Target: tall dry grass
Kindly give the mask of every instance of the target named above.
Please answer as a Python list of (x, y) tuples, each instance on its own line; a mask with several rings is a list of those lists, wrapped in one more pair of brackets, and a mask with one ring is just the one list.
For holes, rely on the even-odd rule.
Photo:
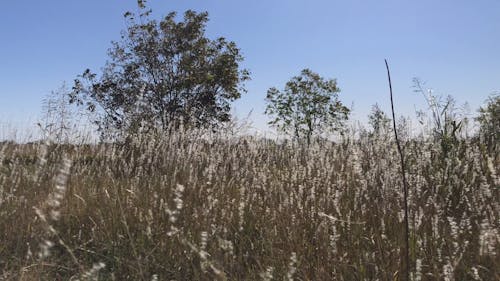
[[(363, 135), (357, 140), (344, 139), (336, 144), (324, 141), (315, 143), (308, 147), (293, 142), (283, 143), (254, 138), (239, 139), (220, 136), (202, 137), (187, 131), (163, 137), (137, 137), (126, 144), (72, 145), (1, 143), (0, 150), (0, 280), (396, 280), (400, 277), (401, 257), (404, 245), (401, 179), (398, 169), (398, 155), (389, 134)], [(500, 274), (500, 179), (500, 159), (486, 152), (481, 144), (471, 139), (458, 141), (444, 156), (441, 145), (427, 139), (415, 139), (404, 143), (409, 189), (410, 249), (412, 280), (500, 280)]]

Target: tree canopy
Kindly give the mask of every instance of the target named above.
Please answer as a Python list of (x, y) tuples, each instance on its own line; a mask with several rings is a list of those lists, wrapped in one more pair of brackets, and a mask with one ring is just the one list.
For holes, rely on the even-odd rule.
[(110, 60), (106, 63), (100, 76), (88, 69), (76, 79), (71, 95), (71, 102), (84, 106), (89, 111), (94, 113), (94, 120), (102, 134), (108, 134), (112, 131), (122, 133), (136, 132), (139, 128), (154, 129), (166, 129), (180, 121), (191, 126), (215, 126), (230, 119), (230, 102), (238, 99), (245, 90), (243, 84), (249, 77), (249, 72), (239, 67), (244, 58), (236, 44), (222, 37), (212, 40), (205, 36), (205, 28), (208, 21), (208, 14), (189, 11), (185, 12), (183, 21), (176, 21), (176, 13), (172, 12), (159, 21), (150, 18), (151, 10), (146, 10), (144, 3), (140, 2), (141, 13), (137, 19), (133, 13), (127, 12), (128, 28), (122, 32), (121, 41), (113, 43), (108, 52)]
[(374, 104), (376, 105), (373, 105), (370, 113), (368, 117), (368, 122), (369, 124), (372, 128), (372, 135), (379, 136), (391, 129), (390, 128), (390, 122), (391, 120), (387, 115), (380, 107), (378, 104)]
[(479, 136), (481, 140), (486, 146), (489, 152), (498, 152), (500, 149), (500, 93), (498, 93), (490, 96), (485, 106), (484, 106), (479, 109), (479, 115), (476, 119), (477, 122), (479, 122)]
[(266, 111), (273, 119), (268, 123), (279, 130), (300, 139), (305, 139), (309, 144), (312, 136), (328, 132), (337, 131), (342, 129), (344, 121), (348, 119), (350, 111), (347, 107), (342, 104), (338, 97), (340, 90), (335, 79), (325, 79), (318, 74), (308, 69), (304, 69), (299, 76), (295, 76), (291, 80), (287, 82), (283, 91), (273, 87), (268, 90), (266, 99), (267, 103)]

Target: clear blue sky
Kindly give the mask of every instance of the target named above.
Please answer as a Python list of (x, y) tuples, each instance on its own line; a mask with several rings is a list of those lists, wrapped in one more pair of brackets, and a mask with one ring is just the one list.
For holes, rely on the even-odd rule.
[[(238, 115), (245, 116), (252, 108), (254, 125), (263, 130), (266, 126), (264, 97), (268, 88), (274, 86), (281, 88), (288, 79), (307, 67), (328, 78), (337, 78), (341, 91), (341, 100), (349, 106), (354, 103), (354, 119), (364, 120), (373, 104), (379, 103), (385, 111), (389, 110), (384, 57), (390, 61), (397, 110), (403, 115), (414, 116), (414, 107), (424, 107), (422, 97), (412, 92), (412, 77), (419, 77), (439, 93), (453, 95), (460, 102), (468, 101), (474, 111), (494, 90), (500, 90), (500, 1), (496, 0), (423, 0), (419, 1), (355, 0), (342, 1), (326, 0), (148, 0), (155, 18), (161, 17), (172, 11), (182, 12), (188, 9), (209, 12), (208, 36), (212, 38), (223, 36), (237, 43), (246, 58), (242, 66), (251, 70), (252, 79), (247, 85), (248, 92), (234, 107)], [(124, 12), (136, 10), (136, 0), (46, 0), (15, 0), (2, 2), (0, 8), (0, 122), (32, 122), (40, 111), (41, 99), (52, 90), (57, 89), (63, 81), (70, 82), (86, 68), (99, 70), (105, 63), (110, 42), (119, 38), (120, 31), (125, 28)]]

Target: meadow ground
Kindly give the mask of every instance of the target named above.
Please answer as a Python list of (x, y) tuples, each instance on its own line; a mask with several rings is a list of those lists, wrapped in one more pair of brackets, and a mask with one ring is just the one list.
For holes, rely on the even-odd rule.
[[(80, 145), (76, 146), (38, 143), (25, 145), (3, 142), (0, 146), (0, 280), (396, 280), (401, 277), (401, 255), (404, 245), (401, 177), (398, 155), (390, 134), (347, 139), (335, 143), (323, 141), (308, 146), (250, 138), (245, 139), (214, 136), (206, 139), (187, 132), (159, 138), (149, 137), (137, 138), (127, 144)], [(404, 142), (409, 188), (410, 251), (412, 280), (500, 280), (500, 159), (497, 154), (487, 152), (479, 142), (472, 139), (460, 140), (445, 152), (439, 143), (425, 138)]]

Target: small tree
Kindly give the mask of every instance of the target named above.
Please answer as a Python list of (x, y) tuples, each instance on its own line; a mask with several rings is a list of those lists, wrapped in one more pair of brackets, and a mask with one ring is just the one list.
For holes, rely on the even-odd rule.
[(299, 76), (293, 77), (290, 81), (286, 83), (285, 89), (281, 91), (273, 87), (268, 90), (266, 99), (267, 105), (265, 113), (274, 118), (268, 123), (283, 132), (293, 136), (298, 139), (305, 139), (309, 145), (313, 135), (319, 135), (323, 133), (341, 130), (351, 111), (342, 104), (338, 98), (339, 89), (335, 79), (330, 79), (326, 80), (315, 73), (308, 69), (304, 69)]
[(94, 121), (98, 126), (101, 133), (105, 134), (114, 130), (121, 134), (135, 132), (140, 128), (157, 129), (166, 129), (181, 120), (185, 125), (200, 126), (213, 126), (230, 120), (230, 102), (238, 99), (245, 90), (241, 84), (249, 78), (248, 71), (238, 67), (243, 58), (235, 43), (221, 37), (214, 40), (205, 37), (205, 27), (208, 20), (208, 13), (185, 12), (184, 21), (176, 22), (176, 13), (170, 13), (159, 22), (149, 18), (151, 10), (146, 10), (145, 1), (138, 1), (141, 13), (136, 21), (134, 14), (127, 12), (125, 16), (129, 22), (127, 30), (122, 33), (121, 42), (113, 42), (113, 46), (108, 53), (110, 58), (99, 77), (88, 69), (76, 79), (71, 96), (71, 102), (85, 106), (88, 111), (97, 113)]
[(380, 108), (378, 104), (374, 104), (372, 107), (371, 113), (368, 115), (369, 121), (368, 121), (372, 128), (372, 134), (376, 136), (380, 136), (382, 134), (386, 132), (390, 129), (390, 121), (391, 121), (384, 111)]
[(489, 97), (487, 104), (479, 109), (479, 115), (476, 119), (480, 126), (479, 129), (479, 135), (481, 142), (485, 144), (489, 152), (492, 153), (495, 151), (500, 151), (500, 92)]

